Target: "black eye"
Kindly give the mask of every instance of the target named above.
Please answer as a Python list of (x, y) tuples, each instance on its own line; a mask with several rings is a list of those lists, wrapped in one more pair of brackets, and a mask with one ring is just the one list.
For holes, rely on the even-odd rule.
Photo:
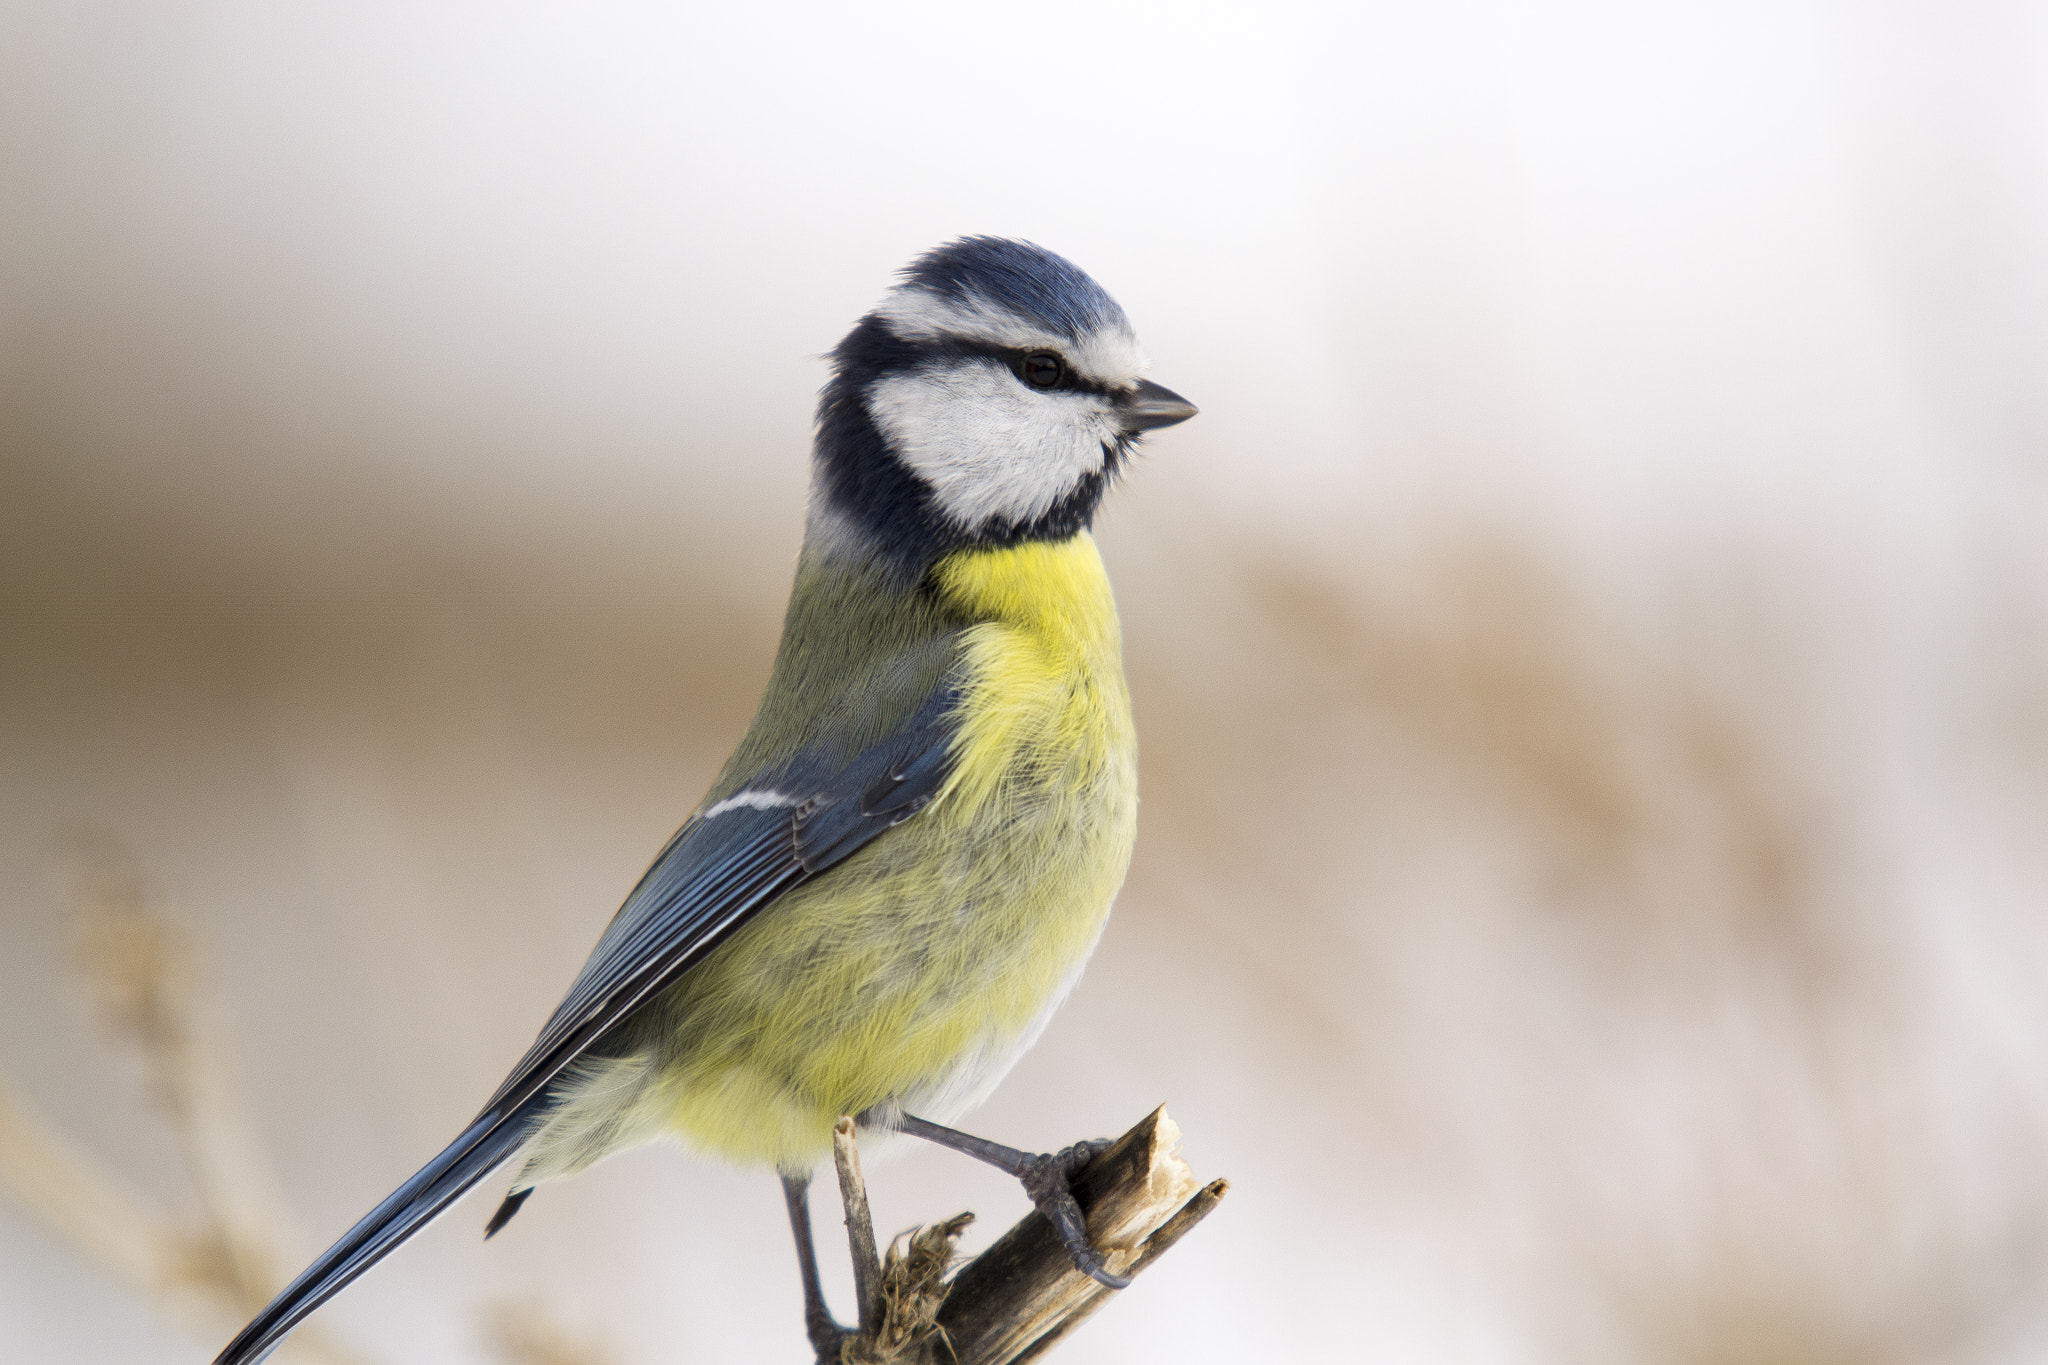
[(1035, 387), (1048, 389), (1056, 386), (1066, 377), (1066, 363), (1058, 356), (1052, 353), (1040, 352), (1027, 355), (1021, 364), (1020, 371), (1024, 379)]

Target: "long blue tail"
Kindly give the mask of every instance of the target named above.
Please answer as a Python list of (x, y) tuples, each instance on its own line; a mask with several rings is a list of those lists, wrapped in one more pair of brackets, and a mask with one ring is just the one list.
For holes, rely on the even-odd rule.
[(549, 1107), (544, 1092), (509, 1110), (488, 1109), (465, 1132), (365, 1216), (277, 1296), (218, 1355), (213, 1365), (258, 1365), (306, 1317), (409, 1237), (442, 1213), (517, 1151)]

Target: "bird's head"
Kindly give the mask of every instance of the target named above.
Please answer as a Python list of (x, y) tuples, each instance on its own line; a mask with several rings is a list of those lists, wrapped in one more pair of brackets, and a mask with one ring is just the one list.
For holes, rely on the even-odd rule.
[(1064, 258), (1032, 244), (985, 236), (964, 238), (929, 251), (904, 269), (901, 280), (831, 353), (834, 371), (820, 402), (811, 535), (882, 556), (914, 576), (951, 550), (1065, 537), (1088, 526), (1103, 494), (1141, 433), (1187, 419), (1197, 410), (1176, 394), (1143, 378), (1144, 358), (1122, 309), (1092, 278)]

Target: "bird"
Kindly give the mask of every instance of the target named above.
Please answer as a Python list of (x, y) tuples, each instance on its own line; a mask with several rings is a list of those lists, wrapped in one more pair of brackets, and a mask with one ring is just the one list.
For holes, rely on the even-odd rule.
[(1192, 418), (1197, 408), (1144, 374), (1149, 364), (1120, 305), (1079, 266), (1031, 242), (979, 234), (919, 254), (834, 349), (818, 402), (804, 533), (775, 662), (757, 713), (709, 790), (633, 887), (534, 1043), (465, 1130), (304, 1270), (219, 1353), (215, 1365), (261, 1362), (310, 1314), (483, 1181), (508, 1171), (513, 1178), (484, 1235), (498, 1234), (539, 1186), (658, 1138), (779, 1175), (798, 1252), (807, 1336), (821, 1359), (836, 1359), (844, 1335), (821, 1291), (805, 1196), (843, 1114), (876, 1139), (924, 1138), (1015, 1175), (1083, 1271), (1115, 1289), (1127, 1284), (1090, 1244), (1068, 1180), (1104, 1143), (1031, 1154), (949, 1127), (983, 1100), (1047, 1025), (1101, 936), (1134, 849), (1137, 798), (1136, 743), (1116, 606), (1091, 524), (1145, 434)]

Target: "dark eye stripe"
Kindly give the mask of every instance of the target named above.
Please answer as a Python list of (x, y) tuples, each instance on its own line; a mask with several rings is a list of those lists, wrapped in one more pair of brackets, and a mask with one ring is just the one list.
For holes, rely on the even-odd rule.
[(896, 342), (903, 360), (880, 367), (885, 370), (910, 370), (931, 362), (971, 357), (994, 360), (1013, 372), (1028, 387), (1039, 389), (1024, 374), (1024, 365), (1032, 356), (1050, 356), (1062, 364), (1062, 376), (1050, 391), (1083, 392), (1115, 399), (1120, 391), (1086, 377), (1054, 352), (1037, 349), (1024, 351), (968, 340), (953, 335), (941, 339), (914, 343)]

